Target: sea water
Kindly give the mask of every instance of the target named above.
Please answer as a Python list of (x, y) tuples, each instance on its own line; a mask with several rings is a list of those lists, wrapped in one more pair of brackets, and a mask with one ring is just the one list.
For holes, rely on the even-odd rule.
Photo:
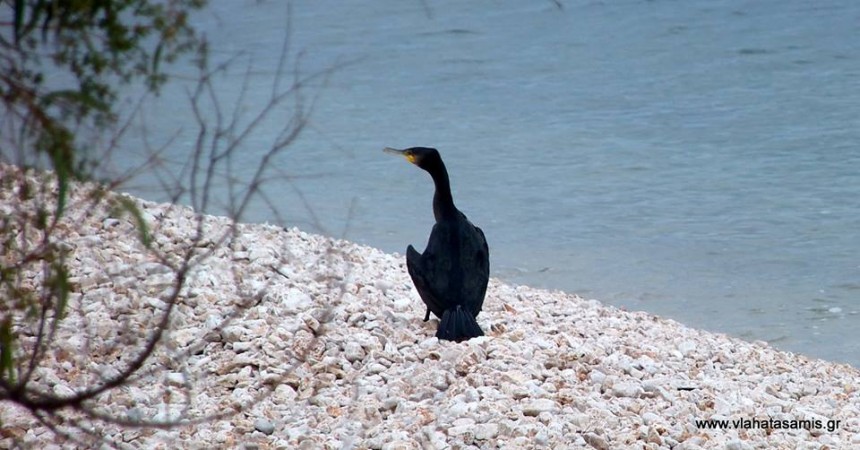
[[(234, 69), (215, 80), (225, 105), (250, 114), (266, 105), (284, 43), (287, 47), (285, 83), (305, 76), (300, 103), (290, 103), (246, 137), (235, 166), (240, 175), (266, 151), (298, 106), (310, 114), (298, 140), (269, 164), (276, 177), (265, 186), (269, 201), (253, 203), (244, 220), (276, 221), (402, 253), (409, 243), (422, 249), (432, 226), (432, 181), (423, 171), (381, 152), (382, 147), (434, 146), (448, 164), (456, 205), (485, 232), (491, 249), (492, 275), (512, 282), (573, 292), (621, 307), (661, 314), (692, 326), (771, 343), (779, 348), (860, 366), (860, 24), (860, 2), (849, 0), (670, 1), (662, 0), (553, 1), (317, 1), (215, 2), (195, 19), (211, 42), (213, 63), (233, 58)], [(144, 107), (145, 133), (152, 147), (169, 142), (164, 158), (183, 161), (197, 133), (188, 105), (189, 85), (179, 82)], [(131, 189), (157, 199), (145, 176)], [(190, 65), (177, 72), (194, 75)]]

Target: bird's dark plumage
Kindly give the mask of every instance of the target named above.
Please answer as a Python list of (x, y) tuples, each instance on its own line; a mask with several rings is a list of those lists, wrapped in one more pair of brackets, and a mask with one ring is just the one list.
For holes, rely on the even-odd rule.
[(436, 223), (432, 229), (425, 251), (420, 253), (408, 245), (406, 256), (408, 271), (420, 296), (428, 308), (424, 320), (428, 320), (431, 312), (441, 319), (436, 335), (440, 339), (460, 341), (483, 335), (476, 319), (482, 308), (489, 277), (489, 250), (483, 231), (474, 225), (454, 206), (447, 171), (437, 150), (432, 148), (415, 147), (404, 150), (386, 148), (386, 152), (400, 154), (412, 163), (427, 171), (433, 179), (436, 187), (433, 202), (433, 207)]

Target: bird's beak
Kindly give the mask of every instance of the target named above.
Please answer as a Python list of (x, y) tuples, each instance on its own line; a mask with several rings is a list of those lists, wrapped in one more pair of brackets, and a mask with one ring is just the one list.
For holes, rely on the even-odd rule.
[(414, 155), (410, 153), (405, 150), (396, 149), (388, 147), (386, 147), (382, 150), (386, 153), (397, 155), (401, 156), (407, 159), (410, 163), (415, 164), (416, 160)]

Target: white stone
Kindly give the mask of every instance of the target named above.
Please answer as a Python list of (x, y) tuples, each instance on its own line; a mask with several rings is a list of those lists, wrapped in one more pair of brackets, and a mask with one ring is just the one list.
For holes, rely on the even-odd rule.
[(647, 412), (642, 415), (643, 423), (646, 425), (653, 425), (660, 422), (661, 420), (660, 416), (652, 412)]
[(478, 424), (474, 426), (474, 436), (476, 440), (490, 440), (496, 438), (499, 433), (499, 425), (495, 423), (487, 423), (483, 424)]
[(254, 428), (264, 434), (270, 435), (274, 432), (275, 428), (274, 424), (267, 420), (262, 418), (260, 418), (255, 420), (254, 424)]
[[(144, 368), (145, 376), (97, 398), (99, 408), (133, 420), (192, 418), (226, 411), (228, 418), (167, 430), (125, 430), (107, 423), (101, 435), (139, 448), (230, 448), (244, 445), (277, 448), (510, 448), (647, 448), (702, 449), (858, 447), (857, 369), (777, 351), (770, 347), (692, 329), (658, 317), (624, 311), (567, 294), (513, 286), (492, 278), (479, 320), (487, 336), (459, 344), (435, 339), (437, 320), (422, 322), (424, 309), (408, 275), (403, 257), (337, 240), (267, 225), (239, 224), (237, 241), (218, 247), (216, 236), (232, 236), (229, 219), (203, 216), (203, 231), (212, 235), (195, 243), (197, 215), (185, 207), (147, 203), (144, 210), (155, 221), (152, 230), (157, 249), (173, 262), (188, 249), (208, 257), (189, 272), (188, 283), (174, 307), (169, 326)], [(64, 235), (58, 237), (70, 253), (70, 277), (83, 287), (69, 298), (68, 316), (57, 329), (58, 338), (34, 375), (35, 388), (69, 396), (103, 376), (114, 376), (134, 357), (163, 310), (174, 274), (137, 243), (129, 221), (112, 222), (107, 211), (76, 212), (72, 198)], [(772, 433), (697, 429), (691, 418), (769, 417), (843, 421), (835, 431), (782, 430)], [(11, 404), (0, 409), (0, 421), (8, 433), (22, 433), (25, 448), (50, 448), (59, 442), (23, 409)], [(0, 190), (0, 212), (14, 211), (8, 192)], [(15, 328), (21, 339), (36, 339), (32, 326)], [(22, 281), (37, 280), (35, 272)]]
[(176, 386), (180, 386), (185, 384), (185, 375), (180, 372), (171, 372), (167, 374), (167, 380), (169, 384)]
[(75, 391), (65, 385), (61, 384), (56, 384), (52, 390), (55, 395), (60, 398), (70, 398), (75, 395)]
[(697, 348), (696, 342), (688, 340), (680, 342), (677, 346), (678, 351), (683, 355), (686, 356)]
[(589, 374), (589, 378), (592, 382), (593, 383), (597, 385), (602, 385), (604, 382), (606, 378), (606, 374), (599, 370), (595, 369), (596, 370), (592, 370)]
[(644, 391), (641, 386), (637, 383), (629, 382), (621, 382), (613, 385), (611, 389), (612, 395), (616, 397), (623, 397), (636, 398), (641, 396)]
[(558, 406), (555, 401), (548, 399), (539, 399), (527, 402), (523, 407), (523, 415), (528, 416), (537, 416), (543, 412), (553, 412), (557, 410)]
[(727, 450), (751, 450), (755, 448), (748, 443), (740, 440), (732, 440), (727, 442), (725, 448)]
[(345, 344), (344, 349), (344, 356), (348, 362), (354, 362), (362, 360), (365, 356), (364, 350), (360, 344), (354, 341), (350, 341)]

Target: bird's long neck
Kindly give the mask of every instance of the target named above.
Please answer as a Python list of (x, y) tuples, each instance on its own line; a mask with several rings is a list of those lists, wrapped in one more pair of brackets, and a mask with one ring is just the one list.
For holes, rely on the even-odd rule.
[(446, 219), (455, 217), (457, 211), (453, 201), (448, 174), (444, 164), (440, 161), (438, 167), (434, 168), (430, 173), (434, 181), (435, 187), (435, 191), (433, 201), (433, 209), (435, 218), (437, 222)]

